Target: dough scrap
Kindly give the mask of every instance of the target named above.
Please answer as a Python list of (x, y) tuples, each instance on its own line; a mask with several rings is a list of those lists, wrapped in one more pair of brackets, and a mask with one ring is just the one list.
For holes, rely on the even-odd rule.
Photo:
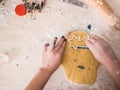
[[(88, 39), (85, 37), (88, 37), (88, 33), (85, 32), (75, 31), (66, 36), (67, 42), (64, 53), (63, 54), (62, 62), (61, 66), (62, 66), (65, 73), (67, 79), (76, 84), (91, 84), (95, 83), (95, 82), (97, 76), (97, 72), (99, 64), (98, 60), (97, 62), (96, 60), (92, 54), (89, 49), (73, 49), (75, 48), (70, 46), (70, 40), (73, 47), (74, 46), (86, 46), (85, 43), (85, 41)], [(73, 38), (73, 36), (79, 37), (82, 40), (80, 40), (77, 38)]]

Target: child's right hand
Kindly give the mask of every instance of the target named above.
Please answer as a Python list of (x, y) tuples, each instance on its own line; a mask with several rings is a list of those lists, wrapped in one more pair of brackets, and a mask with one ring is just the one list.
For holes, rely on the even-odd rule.
[(102, 64), (105, 65), (111, 61), (112, 60), (116, 60), (116, 56), (113, 51), (111, 47), (106, 41), (101, 38), (97, 36), (93, 36), (95, 37), (91, 37), (86, 43), (86, 44), (89, 48), (93, 54), (96, 59)]

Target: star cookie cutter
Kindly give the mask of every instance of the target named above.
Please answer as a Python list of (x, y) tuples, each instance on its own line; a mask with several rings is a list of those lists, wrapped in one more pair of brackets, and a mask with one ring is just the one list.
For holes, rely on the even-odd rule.
[(79, 37), (81, 36), (72, 35), (72, 36), (69, 40), (68, 38), (69, 46), (69, 47), (74, 48), (72, 49), (77, 50), (78, 46), (80, 48), (81, 47), (85, 48), (87, 46), (80, 46), (78, 45), (76, 46), (72, 44), (72, 40), (77, 39), (78, 39), (79, 43), (80, 42), (84, 40), (89, 38), (89, 36), (87, 36), (83, 38)]

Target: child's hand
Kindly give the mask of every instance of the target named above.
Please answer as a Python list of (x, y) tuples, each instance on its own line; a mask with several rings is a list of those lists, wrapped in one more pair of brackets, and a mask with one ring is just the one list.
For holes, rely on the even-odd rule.
[(50, 72), (48, 73), (53, 73), (59, 66), (61, 64), (62, 54), (63, 54), (66, 43), (66, 40), (63, 35), (57, 44), (56, 45), (57, 39), (57, 37), (55, 37), (51, 44), (45, 44), (43, 49), (42, 58), (42, 63), (41, 68), (43, 68), (48, 71)]
[(86, 44), (89, 48), (95, 57), (101, 64), (106, 65), (108, 63), (109, 63), (110, 60), (115, 60), (116, 58), (116, 57), (110, 45), (105, 41), (97, 36), (95, 36), (91, 38), (86, 42)]

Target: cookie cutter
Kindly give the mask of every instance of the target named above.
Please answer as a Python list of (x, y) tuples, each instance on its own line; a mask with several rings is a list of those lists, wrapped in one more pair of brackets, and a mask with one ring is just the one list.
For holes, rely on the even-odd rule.
[(31, 2), (28, 0), (21, 0), (23, 1), (23, 5), (26, 7), (27, 11), (27, 16), (31, 18), (35, 19), (36, 11), (38, 12), (42, 12), (41, 11), (45, 5), (46, 1), (47, 0), (35, 1)]
[(5, 54), (0, 54), (0, 67), (3, 66), (7, 65), (9, 61), (9, 56)]
[(89, 38), (89, 36), (87, 36), (83, 38), (79, 37), (81, 36), (72, 35), (72, 36), (69, 40), (68, 38), (69, 46), (70, 48), (71, 46), (74, 50), (81, 49), (88, 49), (88, 47), (86, 46), (82, 46), (78, 45), (76, 46), (72, 44), (72, 40), (77, 39), (78, 39), (79, 43), (80, 42), (84, 40)]

